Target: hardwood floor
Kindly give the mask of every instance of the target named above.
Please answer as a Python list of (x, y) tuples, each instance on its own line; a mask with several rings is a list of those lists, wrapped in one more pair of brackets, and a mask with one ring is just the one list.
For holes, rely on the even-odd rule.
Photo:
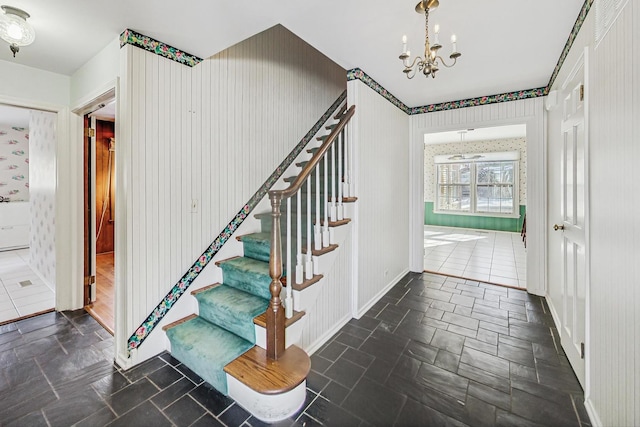
[(110, 252), (96, 255), (96, 301), (84, 308), (112, 335), (114, 334), (114, 263), (114, 252)]

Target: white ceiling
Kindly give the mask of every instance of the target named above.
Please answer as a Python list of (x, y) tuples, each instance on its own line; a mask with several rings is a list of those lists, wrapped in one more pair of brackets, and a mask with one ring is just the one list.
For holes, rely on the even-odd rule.
[(33, 45), (22, 48), (14, 60), (5, 42), (0, 41), (0, 59), (68, 75), (72, 74), (127, 27), (203, 58), (208, 57), (278, 23), (283, 25), (346, 69), (359, 67), (410, 107), (546, 86), (584, 0), (489, 0), (443, 0), (430, 18), (431, 24), (440, 23), (443, 53), (449, 52), (449, 36), (455, 32), (462, 55), (454, 69), (442, 69), (434, 80), (420, 75), (411, 80), (404, 78), (399, 58), (402, 34), (408, 36), (410, 50), (415, 54), (423, 50), (424, 18), (413, 10), (417, 0), (325, 0), (321, 2), (298, 0), (262, 0), (251, 3), (222, 0), (142, 0), (138, 1), (112, 0), (107, 2), (82, 0), (5, 0), (6, 4), (26, 10), (36, 31), (36, 39)]

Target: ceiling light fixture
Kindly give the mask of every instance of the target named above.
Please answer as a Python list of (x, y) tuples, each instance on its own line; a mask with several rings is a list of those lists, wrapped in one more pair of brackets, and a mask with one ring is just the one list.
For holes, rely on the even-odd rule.
[(403, 53), (398, 57), (402, 60), (404, 67), (403, 71), (408, 79), (412, 79), (417, 72), (422, 72), (426, 77), (431, 76), (433, 79), (440, 66), (440, 62), (447, 68), (453, 67), (458, 59), (462, 55), (457, 50), (457, 40), (455, 34), (451, 36), (452, 52), (448, 57), (454, 61), (450, 65), (437, 53), (442, 46), (439, 42), (439, 25), (435, 25), (434, 30), (434, 41), (433, 45), (430, 44), (429, 35), (429, 12), (439, 6), (439, 0), (423, 0), (414, 7), (417, 13), (425, 14), (425, 43), (424, 58), (418, 56), (409, 64), (410, 52), (407, 48), (407, 38), (405, 34), (402, 39), (403, 45)]
[(35, 39), (35, 32), (33, 28), (27, 21), (30, 16), (26, 11), (10, 6), (4, 5), (0, 7), (4, 13), (0, 17), (0, 37), (8, 43), (14, 57), (19, 50), (19, 46), (26, 46), (31, 44)]

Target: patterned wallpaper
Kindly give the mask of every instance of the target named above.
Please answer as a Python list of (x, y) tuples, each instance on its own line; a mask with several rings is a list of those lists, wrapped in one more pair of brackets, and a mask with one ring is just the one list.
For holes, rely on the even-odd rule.
[(527, 163), (526, 138), (522, 137), (520, 138), (500, 139), (492, 140), (438, 144), (429, 144), (425, 145), (424, 155), (425, 169), (425, 189), (424, 198), (425, 202), (435, 202), (435, 171), (434, 156), (439, 155), (449, 155), (471, 153), (503, 152), (510, 151), (520, 151), (519, 176), (520, 174), (519, 191), (519, 205), (526, 205)]
[(6, 125), (0, 125), (0, 196), (8, 198), (12, 201), (25, 201), (29, 200), (29, 130), (25, 128), (21, 127)]
[(51, 285), (55, 285), (56, 270), (55, 257), (55, 207), (56, 175), (56, 126), (57, 114), (48, 112), (31, 111), (29, 131), (29, 137), (31, 149), (30, 188), (31, 223), (31, 266)]

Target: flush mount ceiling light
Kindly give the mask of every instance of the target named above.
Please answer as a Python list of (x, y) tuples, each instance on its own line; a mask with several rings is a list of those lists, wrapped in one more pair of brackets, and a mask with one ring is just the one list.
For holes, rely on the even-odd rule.
[(0, 37), (8, 43), (14, 57), (19, 50), (19, 46), (26, 46), (32, 44), (35, 38), (35, 32), (33, 28), (27, 21), (30, 16), (27, 12), (11, 6), (3, 5), (1, 8), (3, 12), (0, 16)]
[(439, 0), (423, 0), (414, 7), (416, 12), (425, 15), (425, 40), (424, 57), (417, 56), (410, 64), (410, 51), (407, 50), (407, 39), (406, 35), (402, 37), (403, 47), (402, 54), (398, 57), (402, 60), (404, 68), (403, 71), (408, 79), (412, 79), (417, 72), (422, 72), (425, 76), (435, 78), (435, 74), (439, 69), (441, 62), (446, 68), (454, 67), (458, 58), (462, 55), (457, 50), (457, 40), (455, 34), (451, 36), (452, 52), (448, 57), (454, 61), (448, 65), (443, 58), (437, 52), (443, 47), (439, 42), (439, 25), (434, 25), (434, 43), (430, 45), (429, 32), (429, 12), (439, 6)]

